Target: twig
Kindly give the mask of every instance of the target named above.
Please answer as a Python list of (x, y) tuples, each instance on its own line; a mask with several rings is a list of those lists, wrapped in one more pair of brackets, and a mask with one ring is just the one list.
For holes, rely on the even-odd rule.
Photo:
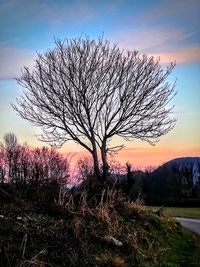
[(26, 233), (22, 241), (21, 248), (23, 247), (22, 257), (21, 262), (23, 261), (25, 253), (27, 241), (27, 235)]
[(10, 261), (8, 256), (6, 246), (5, 249), (4, 247), (6, 256), (9, 266), (10, 267), (11, 267)]

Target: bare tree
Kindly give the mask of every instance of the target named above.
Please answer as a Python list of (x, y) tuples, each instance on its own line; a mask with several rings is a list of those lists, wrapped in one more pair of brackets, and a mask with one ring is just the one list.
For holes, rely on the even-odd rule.
[(6, 158), (9, 172), (8, 173), (8, 177), (9, 181), (14, 181), (12, 182), (18, 183), (20, 178), (19, 162), (20, 154), (20, 145), (16, 136), (14, 133), (8, 133), (4, 135), (4, 139), (6, 155)]
[(5, 145), (7, 150), (10, 151), (16, 150), (16, 149), (18, 146), (18, 141), (16, 135), (13, 133), (8, 133), (4, 135), (4, 139)]
[(6, 178), (6, 154), (5, 147), (0, 141), (0, 183), (4, 184), (3, 183), (5, 182)]
[[(17, 105), (12, 105), (22, 118), (26, 119), (34, 125), (41, 127), (43, 131), (42, 140), (57, 146), (60, 146), (68, 140), (73, 140), (89, 151), (93, 158), (94, 170), (97, 176), (105, 178), (108, 170), (107, 155), (111, 150), (115, 152), (124, 146), (110, 147), (109, 142), (116, 135), (128, 140), (139, 139), (146, 141), (152, 144), (156, 142), (160, 136), (167, 134), (174, 126), (175, 120), (170, 115), (172, 108), (168, 108), (167, 105), (174, 95), (175, 84), (169, 84), (166, 79), (176, 64), (172, 63), (163, 70), (158, 59), (140, 54), (136, 51), (122, 51), (115, 45), (111, 45), (105, 38), (100, 38), (96, 41), (85, 38), (56, 40), (56, 47), (43, 54), (38, 54), (34, 70), (30, 71), (26, 66), (23, 70), (22, 76), (16, 81), (25, 88), (24, 96), (17, 100)], [(100, 171), (98, 155), (98, 150), (100, 151), (104, 175), (100, 176)]]
[(94, 173), (93, 170), (93, 165), (91, 159), (92, 158), (86, 157), (81, 157), (83, 158), (79, 158), (76, 165), (77, 169), (77, 175), (79, 179), (77, 180), (83, 180), (83, 181), (88, 179), (88, 178), (92, 177), (93, 173)]

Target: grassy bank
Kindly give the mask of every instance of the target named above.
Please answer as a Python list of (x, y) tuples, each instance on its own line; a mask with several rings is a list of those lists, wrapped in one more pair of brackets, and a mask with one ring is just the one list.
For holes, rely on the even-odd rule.
[[(172, 267), (199, 266), (200, 258), (200, 243), (198, 238), (186, 231), (170, 216), (163, 214), (156, 215), (152, 211), (137, 203), (130, 203), (126, 202), (121, 193), (112, 189), (107, 189), (92, 197), (85, 191), (79, 194), (75, 193), (62, 196), (51, 202), (47, 202), (43, 194), (43, 200), (39, 198), (39, 203), (45, 203), (39, 207), (35, 197), (34, 202), (30, 200), (30, 193), (27, 198), (22, 198), (22, 194), (16, 193), (17, 198), (10, 197), (0, 194), (0, 266), (33, 267), (55, 266), (86, 267), (110, 266), (123, 267), (165, 267), (170, 266)], [(41, 193), (38, 189), (38, 199)]]
[[(164, 211), (168, 214), (174, 217), (179, 217), (196, 218), (200, 218), (200, 208), (191, 208), (175, 207), (164, 207)], [(159, 208), (160, 207), (151, 206), (150, 208), (153, 210), (158, 210)]]

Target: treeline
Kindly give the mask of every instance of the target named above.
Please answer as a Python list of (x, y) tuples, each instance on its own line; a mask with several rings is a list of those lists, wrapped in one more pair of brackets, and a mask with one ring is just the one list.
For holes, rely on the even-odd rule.
[(193, 206), (200, 207), (200, 180), (195, 185), (193, 182), (193, 175), (192, 168), (180, 170), (178, 167), (174, 167), (170, 168), (163, 165), (158, 168), (154, 170), (146, 170), (145, 172), (139, 171), (132, 171), (128, 173), (127, 178), (121, 183), (121, 187), (130, 200), (134, 201), (139, 198), (143, 200), (146, 205), (153, 205), (157, 206), (161, 205), (170, 206)]
[(188, 169), (184, 168), (181, 172), (178, 167), (169, 168), (164, 165), (157, 169), (152, 172), (148, 173), (144, 176), (142, 190), (143, 198), (147, 204), (152, 205), (180, 206), (195, 206), (200, 207), (200, 181), (194, 184), (192, 178), (193, 177), (192, 168)]
[(69, 176), (69, 166), (67, 158), (52, 148), (45, 147), (39, 148), (33, 148), (25, 144), (20, 144), (18, 141), (14, 133), (9, 133), (4, 136), (4, 139), (2, 143), (0, 143), (0, 183), (4, 183), (6, 182), (18, 184), (32, 184), (41, 185), (53, 183), (63, 184), (66, 183)]
[[(126, 195), (130, 201), (134, 201), (138, 199), (142, 199), (146, 205), (152, 205), (193, 206), (200, 206), (200, 180), (194, 185), (192, 179), (193, 175), (192, 168), (184, 169), (181, 172), (178, 167), (168, 168), (164, 165), (155, 170), (150, 168), (144, 172), (136, 170), (132, 170), (131, 165), (127, 163), (122, 175), (122, 166), (118, 163), (114, 162), (110, 164), (109, 175), (107, 182), (111, 182)], [(72, 178), (69, 174), (69, 163), (68, 159), (54, 149), (46, 147), (38, 148), (33, 148), (25, 144), (20, 144), (14, 133), (9, 133), (4, 136), (4, 140), (0, 145), (0, 184), (29, 185), (41, 186), (52, 185), (66, 185)], [(72, 180), (78, 184), (74, 189), (78, 190), (81, 188), (89, 189), (101, 186), (97, 182), (94, 174), (92, 161), (88, 158), (81, 158), (77, 161), (76, 168), (76, 173)]]

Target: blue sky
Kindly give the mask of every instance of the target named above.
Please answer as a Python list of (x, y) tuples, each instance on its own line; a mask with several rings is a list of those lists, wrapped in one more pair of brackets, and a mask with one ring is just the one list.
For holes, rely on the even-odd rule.
[[(38, 52), (43, 52), (54, 46), (54, 38), (76, 37), (85, 34), (91, 38), (96, 38), (102, 34), (113, 43), (117, 42), (120, 48), (134, 50), (161, 58), (161, 63), (164, 67), (171, 61), (176, 60), (177, 65), (169, 79), (171, 83), (177, 78), (177, 94), (173, 101), (175, 105), (175, 115), (178, 119), (177, 124), (173, 131), (162, 138), (156, 149), (163, 149), (167, 147), (177, 146), (178, 156), (187, 155), (200, 155), (200, 39), (199, 20), (200, 0), (167, 0), (157, 1), (145, 0), (141, 1), (137, 0), (127, 1), (123, 0), (109, 1), (50, 1), (34, 0), (30, 1), (22, 0), (0, 0), (0, 7), (0, 123), (0, 140), (5, 133), (12, 131), (16, 133), (21, 141), (36, 145), (43, 145), (35, 139), (35, 134), (39, 134), (40, 130), (18, 117), (10, 106), (10, 102), (15, 102), (16, 97), (21, 96), (22, 90), (17, 84), (13, 77), (19, 77), (21, 68), (25, 65), (32, 68)], [(150, 145), (138, 142), (125, 143), (129, 150), (131, 147), (146, 148)], [(64, 146), (63, 150), (81, 150), (75, 146), (71, 144)], [(122, 142), (117, 139), (112, 142)]]

